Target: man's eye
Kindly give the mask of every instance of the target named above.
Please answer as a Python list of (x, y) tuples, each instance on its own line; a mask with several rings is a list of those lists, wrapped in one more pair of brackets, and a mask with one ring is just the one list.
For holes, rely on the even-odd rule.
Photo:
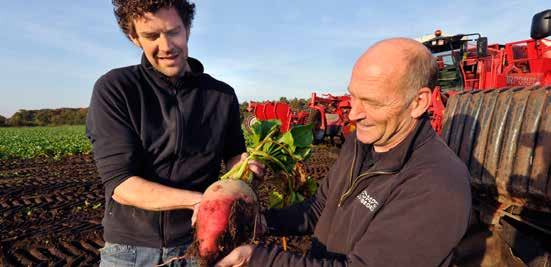
[(172, 36), (176, 36), (179, 32), (179, 30), (173, 30), (175, 31), (170, 31), (169, 30), (168, 35)]
[(158, 35), (145, 35), (144, 38), (148, 40), (154, 40), (158, 38)]
[(384, 106), (381, 103), (373, 101), (364, 101), (364, 104), (367, 106), (375, 108), (378, 108)]

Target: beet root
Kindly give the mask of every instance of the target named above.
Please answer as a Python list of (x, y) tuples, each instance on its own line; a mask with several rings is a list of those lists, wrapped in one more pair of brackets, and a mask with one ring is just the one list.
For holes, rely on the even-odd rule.
[(221, 180), (211, 185), (205, 192), (197, 216), (195, 238), (194, 243), (189, 254), (197, 258), (199, 262), (202, 266), (211, 266), (224, 257), (236, 247), (243, 244), (248, 243), (253, 239), (254, 224), (258, 211), (257, 197), (253, 190), (244, 182), (240, 180)]

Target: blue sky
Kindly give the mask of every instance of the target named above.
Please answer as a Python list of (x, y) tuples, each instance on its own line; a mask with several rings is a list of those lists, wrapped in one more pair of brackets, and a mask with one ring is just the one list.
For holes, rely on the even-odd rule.
[[(233, 86), (240, 101), (277, 99), (281, 96), (308, 98), (311, 92), (345, 94), (351, 69), (356, 59), (374, 42), (391, 37), (418, 37), (441, 29), (447, 34), (479, 32), (488, 37), (490, 43), (500, 43), (528, 39), (532, 14), (551, 8), (550, 0), (474, 1), (358, 1), (226, 1), (196, 0), (197, 13), (191, 32), (190, 55), (201, 60), (207, 72)], [(0, 115), (8, 117), (20, 109), (31, 109), (88, 106), (93, 84), (98, 77), (112, 68), (137, 64), (142, 52), (130, 43), (120, 32), (113, 16), (111, 1), (85, 0), (72, 1), (66, 0), (47, 1), (27, 0), (5, 2), (0, 10), (0, 26), (3, 30), (0, 40)]]

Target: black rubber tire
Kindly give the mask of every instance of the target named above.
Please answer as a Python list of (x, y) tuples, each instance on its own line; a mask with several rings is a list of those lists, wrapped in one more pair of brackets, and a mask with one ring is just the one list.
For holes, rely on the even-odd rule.
[(313, 124), (313, 130), (312, 128), (314, 138), (313, 140), (313, 144), (315, 145), (319, 144), (324, 141), (325, 135), (325, 130), (319, 128), (322, 126), (321, 116), (321, 112), (315, 109), (311, 109), (309, 115), (308, 120), (308, 124)]
[(252, 125), (258, 121), (254, 114), (250, 113), (246, 112), (248, 113), (245, 113), (243, 122), (244, 124), (244, 128), (250, 133), (252, 133)]

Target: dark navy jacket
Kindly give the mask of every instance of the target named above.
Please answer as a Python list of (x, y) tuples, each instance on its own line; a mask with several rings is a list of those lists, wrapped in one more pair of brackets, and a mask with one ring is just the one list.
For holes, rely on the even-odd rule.
[(226, 160), (245, 151), (244, 140), (240, 125), (239, 104), (233, 89), (226, 84), (204, 73), (202, 64), (194, 58), (187, 58), (192, 70), (174, 83), (153, 68), (146, 58), (142, 57), (142, 64), (113, 70), (99, 78), (94, 87), (86, 125), (87, 135), (92, 142), (94, 156), (99, 173), (105, 188), (106, 208), (103, 221), (105, 241), (109, 242), (150, 247), (171, 247), (183, 244), (192, 240), (190, 221), (192, 210), (150, 211), (117, 203), (111, 197), (115, 188), (129, 177), (138, 176), (148, 180), (173, 187), (202, 192), (212, 183), (218, 179), (221, 160)]
[(269, 228), (273, 234), (314, 234), (312, 249), (306, 256), (285, 252), (277, 246), (255, 248), (249, 266), (448, 266), (454, 249), (466, 231), (471, 211), (470, 176), (466, 166), (432, 129), (428, 118), (422, 118), (416, 129), (399, 145), (384, 153), (373, 153), (371, 145), (360, 144), (354, 134), (348, 138), (340, 153), (339, 157), (327, 176), (321, 183), (315, 197), (286, 209), (269, 210), (266, 215)]

